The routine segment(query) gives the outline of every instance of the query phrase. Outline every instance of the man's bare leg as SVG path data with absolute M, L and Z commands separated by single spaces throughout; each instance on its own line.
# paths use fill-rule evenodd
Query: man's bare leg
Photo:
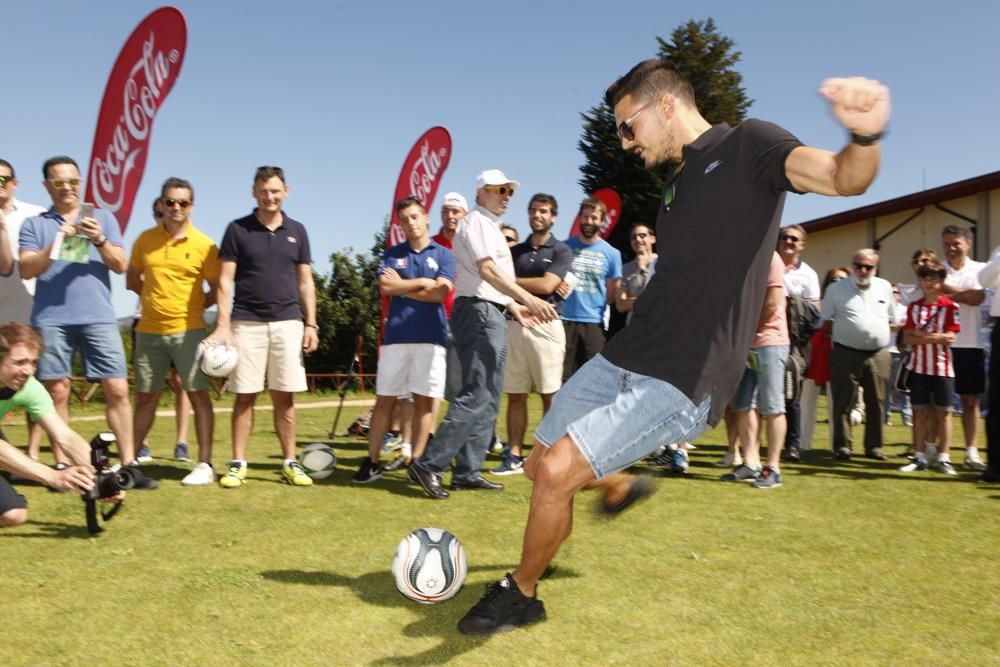
M 283 458 L 288 459 L 296 459 L 295 454 L 297 423 L 293 396 L 292 392 L 270 390 L 274 411 L 274 426 L 281 446 Z
M 69 378 L 63 378 L 61 379 L 44 381 L 43 384 L 53 400 L 54 406 L 57 414 L 64 423 L 70 425 L 69 399 L 71 392 L 71 382 Z M 54 459 L 57 464 L 62 463 L 69 463 L 68 458 L 50 437 L 50 443 Z
M 233 409 L 231 429 L 234 460 L 246 461 L 246 455 L 249 439 L 253 429 L 253 409 L 257 396 L 256 392 L 247 394 L 237 394 Z
M 214 412 L 212 400 L 208 390 L 197 390 L 199 391 L 184 392 L 194 409 L 196 437 L 198 442 L 199 450 L 198 461 L 211 464 L 211 459 L 214 435 Z
M 506 417 L 508 442 L 510 454 L 520 457 L 527 423 L 527 404 L 528 394 L 522 394 L 508 393 L 508 404 Z

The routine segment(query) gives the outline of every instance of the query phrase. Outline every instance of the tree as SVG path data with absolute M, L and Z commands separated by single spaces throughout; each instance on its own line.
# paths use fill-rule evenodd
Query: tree
M 638 157 L 621 150 L 613 111 L 604 101 L 583 115 L 583 134 L 578 146 L 585 158 L 579 182 L 585 192 L 593 192 L 604 187 L 613 187 L 623 199 L 620 223 L 608 241 L 627 254 L 631 254 L 627 237 L 628 229 L 634 221 L 654 221 L 664 180 L 663 175 L 647 171 Z M 669 60 L 691 82 L 701 114 L 711 123 L 725 122 L 734 126 L 742 121 L 751 103 L 742 86 L 742 76 L 734 69 L 742 54 L 734 49 L 733 40 L 718 33 L 713 18 L 703 21 L 692 20 L 674 29 L 669 42 L 657 36 L 659 46 L 657 57 Z

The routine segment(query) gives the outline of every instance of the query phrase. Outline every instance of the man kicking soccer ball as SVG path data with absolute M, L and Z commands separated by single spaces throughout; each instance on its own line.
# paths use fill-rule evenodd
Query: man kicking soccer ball
M 613 109 L 623 149 L 638 155 L 649 169 L 668 170 L 655 232 L 664 242 L 653 278 L 634 304 L 632 321 L 561 389 L 536 432 L 537 443 L 523 467 L 534 485 L 520 565 L 500 580 L 457 624 L 461 632 L 487 634 L 543 620 L 546 610 L 536 595 L 537 582 L 572 529 L 573 498 L 581 489 L 602 488 L 604 510 L 616 514 L 653 491 L 648 482 L 619 472 L 665 442 L 689 441 L 718 420 L 741 375 L 759 317 L 786 192 L 855 195 L 864 192 L 876 175 L 880 155 L 879 142 L 889 117 L 889 90 L 876 81 L 859 78 L 826 79 L 818 91 L 830 102 L 835 119 L 849 132 L 849 142 L 839 153 L 808 147 L 777 125 L 751 119 L 734 128 L 709 124 L 699 113 L 690 83 L 666 60 L 651 60 L 640 63 L 609 87 L 604 98 Z M 704 239 L 715 239 L 713 262 L 703 260 Z

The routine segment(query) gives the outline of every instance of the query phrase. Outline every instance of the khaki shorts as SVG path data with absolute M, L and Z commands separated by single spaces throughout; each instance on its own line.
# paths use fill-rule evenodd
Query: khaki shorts
M 301 320 L 290 320 L 274 322 L 262 322 L 241 320 L 232 323 L 233 334 L 238 347 L 239 357 L 236 368 L 229 377 L 229 390 L 235 393 L 249 394 L 264 391 L 266 376 L 267 388 L 273 391 L 294 392 L 306 391 L 307 387 L 302 348 L 304 326 Z
M 134 356 L 135 388 L 137 392 L 144 393 L 161 391 L 171 362 L 176 367 L 183 389 L 189 391 L 207 390 L 209 386 L 209 379 L 200 369 L 198 350 L 200 344 L 206 335 L 206 329 L 195 329 L 189 331 L 173 334 L 164 334 L 136 333 Z
M 559 390 L 562 384 L 563 367 L 565 351 L 565 331 L 561 321 L 556 320 L 528 329 L 513 321 L 509 321 L 507 329 L 507 353 L 503 389 L 505 393 L 522 394 L 530 393 L 533 384 L 540 394 L 552 394 Z

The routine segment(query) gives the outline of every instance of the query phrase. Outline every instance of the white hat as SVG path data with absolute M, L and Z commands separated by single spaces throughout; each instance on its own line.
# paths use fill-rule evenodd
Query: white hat
M 501 171 L 497 169 L 492 169 L 481 172 L 477 177 L 476 186 L 477 190 L 487 185 L 501 185 L 510 184 L 517 188 L 521 185 L 518 182 L 509 178 Z
M 443 206 L 447 206 L 459 208 L 468 212 L 468 207 L 467 202 L 463 195 L 456 192 L 450 192 L 445 195 L 444 199 Z

